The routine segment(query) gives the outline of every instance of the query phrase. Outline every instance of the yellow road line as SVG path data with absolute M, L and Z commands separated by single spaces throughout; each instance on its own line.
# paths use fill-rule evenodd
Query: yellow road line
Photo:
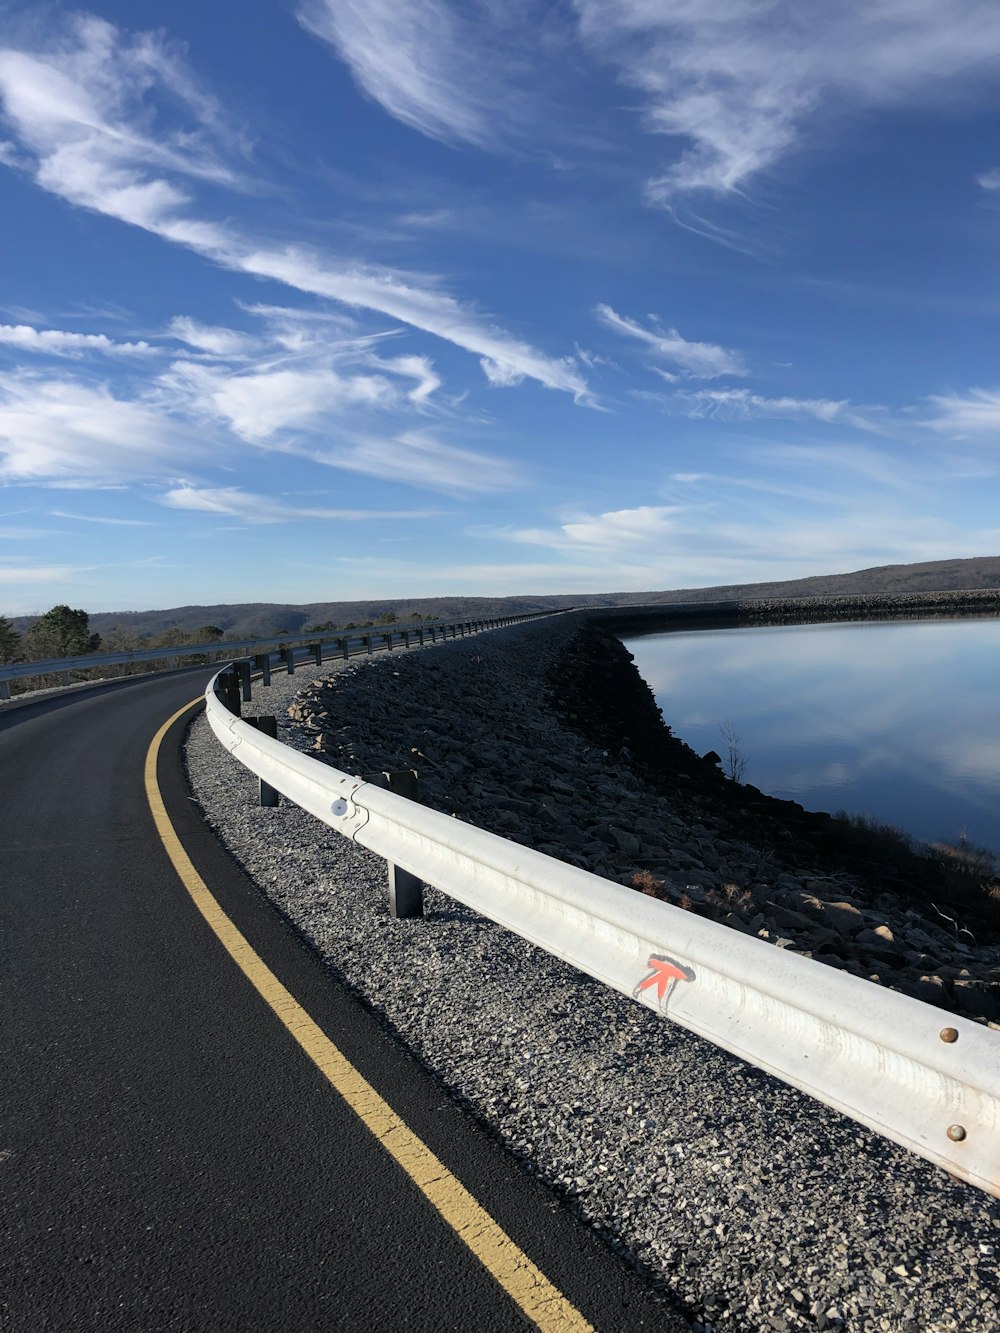
M 405 1171 L 436 1210 L 506 1292 L 543 1333 L 593 1333 L 592 1326 L 505 1233 L 497 1223 L 336 1047 L 270 970 L 219 905 L 189 859 L 166 812 L 156 775 L 158 752 L 168 728 L 202 700 L 197 699 L 181 708 L 162 725 L 150 744 L 145 763 L 145 787 L 155 826 L 177 873 L 200 912 L 231 957 L 300 1046 L 373 1135 Z

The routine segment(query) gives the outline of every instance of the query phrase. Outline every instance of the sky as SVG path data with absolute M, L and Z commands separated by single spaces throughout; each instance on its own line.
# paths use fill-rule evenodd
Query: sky
M 31 614 L 62 602 L 94 612 L 230 602 L 657 590 L 793 578 L 887 564 L 1000 554 L 1000 287 L 1000 6 L 975 0 L 548 0 L 187 0 L 69 5 L 0 0 L 0 614 Z

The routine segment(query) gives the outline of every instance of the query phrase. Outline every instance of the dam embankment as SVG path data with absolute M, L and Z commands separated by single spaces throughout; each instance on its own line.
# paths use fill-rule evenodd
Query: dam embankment
M 932 1329 L 990 1333 L 1000 1322 L 1000 1204 L 829 1109 L 589 978 L 432 888 L 426 891 L 426 918 L 394 921 L 387 912 L 384 862 L 289 803 L 260 808 L 256 779 L 219 745 L 202 716 L 192 726 L 186 751 L 191 790 L 211 828 L 341 982 L 356 991 L 453 1097 L 571 1209 L 689 1316 L 694 1333 L 837 1329 L 845 1333 L 912 1333 Z M 747 798 L 667 732 L 623 645 L 580 616 L 563 616 L 408 652 L 324 667 L 324 677 L 273 675 L 271 690 L 255 690 L 254 708 L 278 714 L 280 739 L 360 773 L 416 766 L 428 802 L 620 880 L 646 867 L 670 899 L 767 937 L 777 947 L 809 950 L 805 931 L 821 930 L 811 949 L 857 971 L 875 959 L 853 953 L 870 921 L 886 920 L 878 893 L 830 865 L 815 864 L 802 825 L 776 823 L 761 837 Z M 947 958 L 962 956 L 969 975 L 997 953 L 953 952 L 954 929 L 925 922 L 902 911 L 908 951 L 945 985 Z M 796 915 L 775 921 L 786 895 Z M 888 953 L 900 942 L 871 931 Z M 660 732 L 643 750 L 654 719 Z
M 940 863 L 915 854 L 902 844 L 729 780 L 711 758 L 701 757 L 674 736 L 619 638 L 623 621 L 634 630 L 636 615 L 578 612 L 443 645 L 438 651 L 367 660 L 299 692 L 289 712 L 316 752 L 340 770 L 360 774 L 416 769 L 424 803 L 515 841 L 825 963 L 984 1022 L 1000 1022 L 999 905 Z

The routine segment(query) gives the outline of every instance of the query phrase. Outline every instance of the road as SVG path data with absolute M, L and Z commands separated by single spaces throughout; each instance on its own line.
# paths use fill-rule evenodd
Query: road
M 485 1266 L 305 1053 L 224 950 L 173 867 L 151 815 L 142 773 L 151 741 L 163 722 L 202 692 L 210 672 L 195 670 L 55 697 L 0 714 L 2 993 L 0 1328 L 6 1333 L 142 1330 L 495 1330 L 518 1329 L 678 1330 L 687 1327 L 451 1100 L 322 965 L 218 845 L 187 796 L 179 753 L 189 712 L 168 729 L 159 753 L 155 779 L 169 820 L 213 899 L 305 1013 L 509 1239 L 510 1248 L 545 1275 L 533 1304 Z

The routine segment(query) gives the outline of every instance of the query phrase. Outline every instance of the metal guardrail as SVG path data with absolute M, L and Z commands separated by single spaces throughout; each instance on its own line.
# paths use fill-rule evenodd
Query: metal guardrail
M 231 713 L 219 696 L 220 672 L 205 692 L 208 720 L 219 742 L 260 779 L 327 825 L 388 860 L 391 884 L 396 867 L 437 888 L 600 981 L 987 1192 L 1000 1197 L 1000 1033 L 817 962 L 787 952 L 417 804 L 361 778 L 344 774 L 263 734 Z
M 128 665 L 164 661 L 172 667 L 185 658 L 202 655 L 216 661 L 244 657 L 269 655 L 280 649 L 290 653 L 282 659 L 289 671 L 294 669 L 294 652 L 309 652 L 317 662 L 334 648 L 344 656 L 374 651 L 374 644 L 409 647 L 412 639 L 424 644 L 428 635 L 433 643 L 440 637 L 457 637 L 479 630 L 522 621 L 553 612 L 540 611 L 511 616 L 450 621 L 416 622 L 390 626 L 374 626 L 352 631 L 283 635 L 270 638 L 232 640 L 125 651 L 117 653 L 99 653 L 70 657 L 0 664 L 0 700 L 11 699 L 10 681 L 57 675 L 67 687 L 70 683 L 70 672 L 94 669 L 110 665 Z

